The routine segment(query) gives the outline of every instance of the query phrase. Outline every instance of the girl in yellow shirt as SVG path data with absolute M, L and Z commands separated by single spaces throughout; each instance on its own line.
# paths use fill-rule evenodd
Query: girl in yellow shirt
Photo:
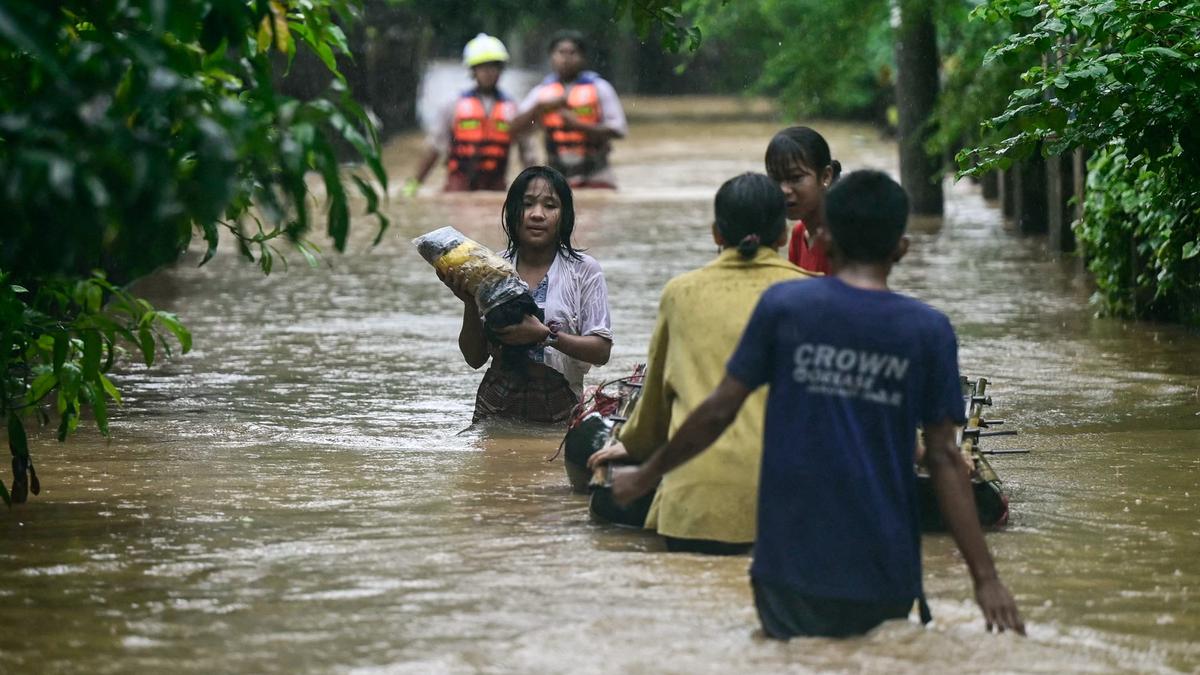
M 763 174 L 746 173 L 725 182 L 715 196 L 713 238 L 721 250 L 715 261 L 669 280 L 662 294 L 657 322 L 652 336 L 642 394 L 635 411 L 619 433 L 619 443 L 594 454 L 588 461 L 591 468 L 610 461 L 642 461 L 668 440 L 685 418 L 717 385 L 760 296 L 772 284 L 808 276 L 776 253 L 787 242 L 785 198 L 778 184 Z M 754 541 L 766 387 L 751 396 L 733 424 L 707 452 L 664 476 L 643 526 L 664 535 L 669 550 L 724 554 L 748 552 Z

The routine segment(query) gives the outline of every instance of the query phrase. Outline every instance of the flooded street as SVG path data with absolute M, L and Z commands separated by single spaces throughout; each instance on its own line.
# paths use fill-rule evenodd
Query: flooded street
M 589 523 L 584 498 L 569 493 L 561 461 L 550 463 L 561 431 L 508 427 L 468 428 L 480 373 L 464 364 L 456 346 L 461 307 L 408 242 L 419 234 L 448 224 L 498 249 L 501 193 L 441 196 L 439 169 L 416 200 L 391 197 L 392 228 L 373 249 L 374 223 L 359 221 L 347 255 L 328 254 L 319 270 L 290 254 L 291 270 L 264 277 L 230 250 L 199 269 L 193 256 L 139 286 L 156 305 L 179 313 L 195 334 L 196 350 L 152 367 L 128 366 L 118 377 L 126 404 L 113 412 L 111 441 L 86 428 L 64 445 L 42 432 L 32 447 L 44 492 L 0 519 L 0 672 L 709 673 L 748 672 L 1196 672 L 1200 665 L 1200 335 L 1177 327 L 1094 319 L 1074 262 L 1046 258 L 1040 241 L 1015 237 L 968 183 L 951 189 L 945 220 L 914 220 L 912 250 L 893 276 L 893 286 L 948 313 L 960 335 L 962 372 L 993 380 L 994 413 L 1022 435 L 988 440 L 984 447 L 1031 449 L 992 460 L 1013 500 L 1011 524 L 987 540 L 1025 616 L 1030 637 L 986 636 L 966 571 L 948 536 L 925 536 L 925 582 L 935 623 L 893 622 L 860 639 L 766 642 L 757 637 L 746 559 L 664 554 L 656 538 Z M 607 273 L 616 338 L 612 362 L 589 376 L 589 384 L 622 375 L 645 356 L 662 286 L 671 277 L 712 260 L 711 198 L 722 181 L 744 170 L 762 171 L 762 154 L 777 122 L 671 120 L 660 102 L 630 100 L 631 134 L 613 153 L 621 191 L 577 193 L 577 237 Z M 895 147 L 867 126 L 816 124 L 847 171 L 868 166 L 896 172 Z M 421 138 L 411 134 L 392 141 L 385 154 L 395 188 L 413 171 Z M 721 102 L 733 120 L 742 103 Z

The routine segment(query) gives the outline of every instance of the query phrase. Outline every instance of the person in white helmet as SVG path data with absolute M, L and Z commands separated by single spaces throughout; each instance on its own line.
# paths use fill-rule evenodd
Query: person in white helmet
M 481 32 L 465 45 L 462 62 L 469 68 L 476 86 L 466 91 L 442 109 L 428 139 L 428 149 L 419 164 L 415 176 L 405 181 L 404 192 L 406 196 L 414 195 L 442 155 L 447 155 L 447 178 L 443 190 L 448 191 L 494 190 L 502 191 L 507 189 L 506 175 L 510 145 L 517 139 L 523 163 L 531 163 L 534 154 L 532 141 L 513 138 L 511 123 L 516 115 L 516 102 L 496 86 L 510 55 L 501 40 Z

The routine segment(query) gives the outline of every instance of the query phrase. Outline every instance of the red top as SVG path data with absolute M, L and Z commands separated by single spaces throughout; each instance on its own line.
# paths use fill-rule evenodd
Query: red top
M 826 253 L 819 245 L 809 246 L 807 241 L 805 225 L 803 221 L 798 221 L 793 229 L 789 245 L 788 260 L 807 272 L 814 272 L 826 275 L 831 274 L 831 267 Z

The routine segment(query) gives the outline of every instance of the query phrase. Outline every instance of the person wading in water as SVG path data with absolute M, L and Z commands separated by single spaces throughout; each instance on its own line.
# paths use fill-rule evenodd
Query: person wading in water
M 591 468 L 607 462 L 643 461 L 668 438 L 723 378 L 725 362 L 733 352 L 757 300 L 768 287 L 779 282 L 806 278 L 806 274 L 776 253 L 787 240 L 784 197 L 778 185 L 765 175 L 747 173 L 725 182 L 715 195 L 712 235 L 720 251 L 716 259 L 705 266 L 671 279 L 663 290 L 655 329 L 651 339 L 641 397 L 628 421 L 619 432 L 620 443 L 600 451 L 588 459 Z M 751 397 L 727 432 L 705 454 L 665 475 L 643 524 L 665 537 L 668 550 L 717 554 L 739 554 L 749 551 L 755 538 L 755 520 L 766 394 L 765 388 Z
M 918 599 L 923 621 L 930 619 L 922 588 L 920 531 L 917 518 L 913 428 L 924 425 L 929 470 L 945 521 L 968 567 L 988 629 L 1025 631 L 1013 597 L 999 578 L 978 521 L 969 480 L 956 441 L 956 426 L 965 422 L 954 329 L 945 315 L 918 301 L 888 290 L 887 275 L 907 250 L 908 197 L 900 186 L 881 172 L 858 171 L 840 180 L 826 198 L 828 228 L 821 233 L 822 244 L 834 253 L 835 276 L 777 284 L 763 294 L 719 385 L 686 419 L 668 443 L 636 469 L 614 468 L 612 491 L 619 504 L 651 491 L 663 475 L 702 452 L 726 430 L 752 391 L 769 383 L 758 507 L 758 531 L 750 573 L 755 602 L 764 633 L 779 640 L 797 636 L 845 636 L 865 633 L 885 620 L 905 617 Z
M 516 103 L 496 86 L 510 56 L 500 39 L 481 33 L 465 45 L 462 62 L 467 66 L 476 85 L 441 109 L 427 142 L 428 148 L 420 162 L 415 176 L 404 182 L 404 195 L 413 197 L 442 154 L 447 155 L 447 178 L 443 190 L 449 192 L 480 190 L 505 191 L 510 144 L 514 141 L 512 123 L 517 113 Z M 516 139 L 523 165 L 533 164 L 534 155 L 532 139 Z
M 534 123 L 540 124 L 544 131 L 548 164 L 565 175 L 572 187 L 616 189 L 616 178 L 609 164 L 612 140 L 627 135 L 627 122 L 619 99 L 612 85 L 593 71 L 586 70 L 587 47 L 582 34 L 575 31 L 562 31 L 552 37 L 549 44 L 550 62 L 554 72 L 532 90 L 520 104 L 514 127 L 521 134 L 531 132 Z
M 819 133 L 809 127 L 797 126 L 780 131 L 772 138 L 765 154 L 766 172 L 781 185 L 786 198 L 789 219 L 797 221 L 793 229 L 788 250 L 788 258 L 794 264 L 808 272 L 826 275 L 831 273 L 830 261 L 826 252 L 819 242 L 820 231 L 825 227 L 824 200 L 825 194 L 841 174 L 841 164 L 832 158 L 828 144 Z
M 592 257 L 576 249 L 572 241 L 575 219 L 572 193 L 564 177 L 552 168 L 537 165 L 521 171 L 510 187 L 502 210 L 502 226 L 509 242 L 503 256 L 512 263 L 544 314 L 545 322 L 527 314 L 521 323 L 494 331 L 503 345 L 535 345 L 522 360 L 500 359 L 488 340 L 473 297 L 466 290 L 466 278 L 451 271 L 440 278 L 465 303 L 459 346 L 466 363 L 477 369 L 492 359 L 477 392 L 474 421 L 494 416 L 543 423 L 563 423 L 580 400 L 584 376 L 593 365 L 601 366 L 608 362 L 613 340 L 606 282 L 599 264 Z

